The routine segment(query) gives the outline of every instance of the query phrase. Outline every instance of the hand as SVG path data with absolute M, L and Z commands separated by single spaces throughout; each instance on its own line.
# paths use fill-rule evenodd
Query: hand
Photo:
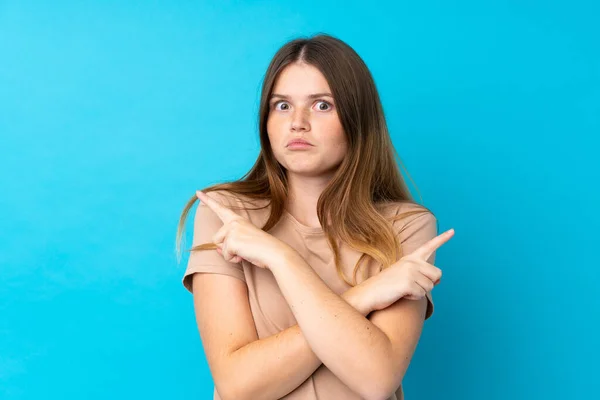
M 454 229 L 450 229 L 430 240 L 411 253 L 403 257 L 391 266 L 363 282 L 368 288 L 369 296 L 368 303 L 372 311 L 384 309 L 401 298 L 413 300 L 418 300 L 422 298 L 440 282 L 442 274 L 440 269 L 426 261 L 431 255 L 437 249 L 454 235 Z
M 290 246 L 252 224 L 249 220 L 237 214 L 216 200 L 201 191 L 196 191 L 197 197 L 213 211 L 214 211 L 224 224 L 213 236 L 213 241 L 217 246 L 218 253 L 228 262 L 238 263 L 245 259 L 260 268 L 268 268 L 274 261 L 274 257 L 279 257 L 286 251 L 292 250 Z

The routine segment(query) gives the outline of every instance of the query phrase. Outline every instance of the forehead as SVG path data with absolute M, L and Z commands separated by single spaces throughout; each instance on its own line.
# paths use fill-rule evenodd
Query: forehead
M 276 80 L 273 90 L 274 93 L 280 93 L 295 96 L 295 95 L 302 96 L 307 93 L 322 92 L 330 92 L 330 88 L 323 74 L 315 67 L 311 65 L 294 63 L 289 65 L 283 69 Z

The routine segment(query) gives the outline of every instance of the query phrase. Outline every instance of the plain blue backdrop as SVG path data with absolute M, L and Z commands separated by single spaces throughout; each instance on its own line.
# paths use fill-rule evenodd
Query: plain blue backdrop
M 438 251 L 437 264 L 445 272 L 442 284 L 435 288 L 436 312 L 427 324 L 404 383 L 407 399 L 597 399 L 600 303 L 596 289 L 600 276 L 594 251 L 598 241 L 600 98 L 600 8 L 595 1 L 424 1 L 416 2 L 282 1 L 51 1 L 0 1 L 0 399 L 211 399 L 213 386 L 195 323 L 191 296 L 181 285 L 187 255 L 178 266 L 174 252 L 176 225 L 185 203 L 199 187 L 241 177 L 252 165 L 259 149 L 256 125 L 260 84 L 269 61 L 279 47 L 296 36 L 327 32 L 347 42 L 362 56 L 375 77 L 396 148 L 416 185 L 410 190 L 438 216 L 441 231 L 454 227 L 456 236 Z M 191 243 L 191 223 L 188 219 L 187 244 Z

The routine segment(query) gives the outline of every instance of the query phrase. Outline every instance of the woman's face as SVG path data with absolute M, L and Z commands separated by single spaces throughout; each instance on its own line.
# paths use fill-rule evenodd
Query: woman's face
M 295 63 L 287 66 L 280 74 L 276 80 L 269 103 L 269 111 L 267 123 L 267 132 L 275 158 L 288 171 L 298 175 L 311 176 L 331 175 L 338 167 L 347 151 L 347 140 L 338 117 L 336 106 L 326 79 L 317 68 L 306 64 Z M 313 145 L 303 149 L 294 149 L 288 146 L 288 142 L 294 139 L 303 139 Z

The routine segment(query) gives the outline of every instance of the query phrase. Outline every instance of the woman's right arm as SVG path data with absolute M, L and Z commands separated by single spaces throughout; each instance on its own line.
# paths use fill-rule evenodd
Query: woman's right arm
M 267 338 L 259 339 L 251 312 L 245 283 L 236 278 L 225 275 L 206 273 L 195 273 L 193 279 L 194 305 L 197 323 L 206 356 L 216 389 L 222 400 L 237 399 L 280 399 L 295 389 L 314 373 L 321 363 L 308 344 L 297 324 Z M 364 316 L 371 312 L 365 297 L 365 286 L 357 285 L 340 296 Z

